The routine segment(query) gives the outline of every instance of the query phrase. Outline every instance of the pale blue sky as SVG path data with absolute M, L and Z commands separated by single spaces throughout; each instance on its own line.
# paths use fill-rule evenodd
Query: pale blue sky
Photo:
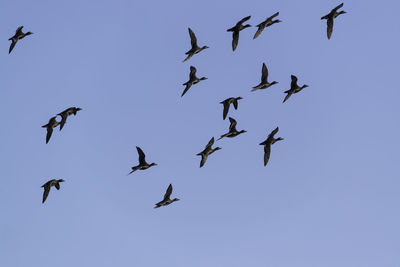
M 290 1 L 130 1 L 126 0 L 98 1 L 2 0 L 0 4 L 0 119 L 2 126 L 0 155 L 2 174 L 0 189 L 0 266 L 13 267 L 129 266 L 226 267 L 400 267 L 399 163 L 399 52 L 400 42 L 397 1 L 345 1 L 343 9 L 349 12 L 336 20 L 331 41 L 326 39 L 326 22 L 319 19 L 341 2 L 328 0 Z M 233 139 L 220 140 L 216 144 L 223 149 L 210 156 L 204 168 L 199 168 L 200 157 L 196 156 L 212 136 L 217 137 L 227 131 L 230 122 L 222 120 L 222 106 L 219 102 L 230 96 L 242 96 L 238 110 L 231 109 L 230 115 L 238 121 L 238 128 L 249 131 Z M 242 18 L 251 14 L 250 25 L 256 25 L 277 11 L 282 22 L 266 30 L 255 40 L 251 39 L 257 29 L 252 27 L 241 32 L 237 51 L 231 51 L 231 34 L 225 31 Z M 45 129 L 41 128 L 50 117 L 71 106 L 82 107 L 78 115 L 70 117 L 62 131 L 55 131 L 49 143 L 45 144 Z M 263 167 L 263 148 L 258 145 L 276 125 L 285 140 L 274 145 L 268 167 Z M 185 52 L 190 49 L 188 26 L 196 33 L 199 44 L 211 47 L 184 63 Z M 158 166 L 126 176 L 137 161 L 136 144 L 143 149 L 149 162 L 157 162 Z M 263 61 L 268 65 L 271 80 L 280 82 L 269 89 L 250 93 L 251 88 L 259 83 Z M 284 92 L 289 88 L 291 73 L 310 86 L 283 104 Z M 196 66 L 199 75 L 209 79 L 192 87 L 184 97 L 180 97 L 189 73 L 190 65 Z M 8 56 L 9 39 L 20 25 L 34 33 L 17 44 L 12 53 Z M 52 190 L 45 204 L 41 203 L 43 183 L 54 178 L 65 179 L 60 191 Z M 167 207 L 153 209 L 171 182 L 175 188 L 172 196 L 182 199 Z

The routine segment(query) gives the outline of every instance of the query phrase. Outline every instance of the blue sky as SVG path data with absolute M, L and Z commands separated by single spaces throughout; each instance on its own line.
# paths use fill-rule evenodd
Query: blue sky
M 341 2 L 327 0 L 291 1 L 110 1 L 5 1 L 0 2 L 0 52 L 0 103 L 2 176 L 0 190 L 0 266 L 14 267 L 37 266 L 155 266 L 198 267 L 202 266 L 347 267 L 400 266 L 399 164 L 398 81 L 399 59 L 398 11 L 400 6 L 397 1 L 345 1 L 343 9 L 349 12 L 336 20 L 331 41 L 326 39 L 326 22 L 319 19 Z M 230 115 L 238 121 L 238 129 L 247 129 L 244 135 L 216 142 L 223 149 L 211 155 L 204 168 L 199 168 L 200 157 L 196 156 L 212 136 L 217 137 L 227 131 L 230 122 L 222 120 L 222 99 L 242 95 L 238 110 L 231 109 Z M 242 18 L 251 14 L 250 25 L 256 25 L 277 11 L 282 22 L 267 29 L 254 41 L 255 27 L 242 30 L 237 51 L 231 51 L 231 34 L 225 31 Z M 45 129 L 41 128 L 51 117 L 72 105 L 83 108 L 77 116 L 70 117 L 61 133 L 56 129 L 49 143 L 45 144 Z M 263 167 L 263 148 L 258 145 L 278 125 L 284 141 L 274 144 L 268 166 Z M 184 63 L 185 52 L 191 48 L 187 27 L 193 28 L 200 44 L 211 47 Z M 136 145 L 143 149 L 149 162 L 157 162 L 158 166 L 126 176 L 132 166 L 137 164 Z M 284 91 L 289 89 L 291 73 L 310 86 L 283 103 Z M 269 89 L 251 92 L 251 88 L 259 83 L 263 61 L 267 64 L 271 80 L 280 82 Z M 209 79 L 192 87 L 184 97 L 180 97 L 188 77 L 190 65 L 196 66 L 199 75 Z M 45 204 L 41 203 L 43 183 L 54 178 L 64 178 L 60 191 L 52 190 Z M 167 207 L 153 209 L 171 182 L 174 187 L 173 196 L 182 199 Z M 20 25 L 34 33 L 18 43 L 8 56 L 9 39 Z

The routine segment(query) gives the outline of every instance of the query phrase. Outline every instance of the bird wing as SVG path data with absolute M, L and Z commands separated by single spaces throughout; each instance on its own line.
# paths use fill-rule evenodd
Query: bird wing
M 208 156 L 207 154 L 203 154 L 201 155 L 202 157 L 200 164 L 200 168 L 206 163 Z
M 271 151 L 271 144 L 269 143 L 267 144 L 265 144 L 264 147 L 264 166 L 266 166 L 269 160 Z
M 214 143 L 215 142 L 214 137 L 212 137 L 206 146 L 206 148 L 211 148 Z
M 284 98 L 283 103 L 288 100 L 291 95 L 293 94 L 292 91 L 289 90 L 287 93 L 286 97 Z
M 192 52 L 190 51 L 187 53 L 185 53 L 189 55 L 182 61 L 184 62 L 190 59 L 194 54 L 189 52 Z
M 261 82 L 263 83 L 267 83 L 268 81 L 268 70 L 265 64 L 266 63 L 263 63 L 262 70 Z
M 267 20 L 271 20 L 275 17 L 279 15 L 279 12 L 276 12 L 276 13 L 269 17 Z
M 186 86 L 182 94 L 181 95 L 182 98 L 188 90 L 189 90 L 192 85 L 193 84 L 189 82 L 185 84 L 187 85 Z
M 60 115 L 62 119 L 61 120 L 59 124 L 60 124 L 60 132 L 64 126 L 64 125 L 66 122 L 68 115 L 65 113 L 59 113 L 61 114 L 57 114 Z
M 43 203 L 45 202 L 49 194 L 50 190 L 50 186 L 46 186 L 48 185 L 44 186 L 44 190 L 42 202 Z
M 238 25 L 242 24 L 243 23 L 251 18 L 251 16 L 248 16 L 240 20 L 237 24 Z
M 233 105 L 235 109 L 236 111 L 238 107 L 238 101 L 239 100 L 235 99 L 234 98 Z
M 195 47 L 197 47 L 197 39 L 193 31 L 189 28 L 188 29 L 191 41 L 191 44 L 192 48 Z
M 272 137 L 279 131 L 279 127 L 276 127 L 269 135 L 268 137 Z
M 21 26 L 17 28 L 15 35 L 19 35 L 23 33 L 22 32 L 23 26 Z
M 336 7 L 334 9 L 333 8 L 331 12 L 335 12 L 336 13 L 338 9 L 342 8 L 344 4 L 342 3 L 340 4 Z
M 52 135 L 53 131 L 53 127 L 50 125 L 48 126 L 47 127 L 46 141 L 46 145 L 48 143 Z
M 256 39 L 263 31 L 265 27 L 262 25 L 262 22 L 258 27 L 258 29 L 253 37 L 253 39 Z
M 238 31 L 234 31 L 233 33 L 232 48 L 234 52 L 237 47 L 239 39 L 239 33 Z
M 328 39 L 330 39 L 333 31 L 334 20 L 333 17 L 329 17 L 327 20 L 327 35 Z
M 190 70 L 189 79 L 191 80 L 195 78 L 196 73 L 197 69 L 193 66 L 190 66 Z
M 223 120 L 225 120 L 228 113 L 229 112 L 230 104 L 228 101 L 224 101 L 223 104 Z
M 172 193 L 173 187 L 172 189 L 172 185 L 171 183 L 168 187 L 164 196 L 164 200 L 166 200 L 170 199 L 170 197 Z
M 60 186 L 59 182 L 56 182 L 54 185 L 57 190 L 61 189 L 60 188 Z
M 136 146 L 139 157 L 139 164 L 141 165 L 146 163 L 145 159 L 145 155 L 141 148 L 137 146 Z
M 237 121 L 231 117 L 229 117 L 230 124 L 229 131 L 229 132 L 236 131 L 236 129 Z
M 296 76 L 295 75 L 291 75 L 291 89 L 289 90 L 293 90 L 298 87 L 297 82 L 298 80 Z
M 11 41 L 12 39 L 12 42 L 9 48 L 9 55 L 13 49 L 14 48 L 16 44 L 18 39 L 13 39 L 12 37 Z

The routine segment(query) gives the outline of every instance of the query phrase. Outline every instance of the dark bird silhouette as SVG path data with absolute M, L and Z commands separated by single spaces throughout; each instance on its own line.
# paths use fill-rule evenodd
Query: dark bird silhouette
M 287 94 L 283 101 L 283 103 L 287 100 L 288 100 L 291 95 L 299 92 L 303 89 L 310 86 L 304 84 L 301 88 L 297 83 L 297 77 L 293 75 L 291 75 L 291 88 L 288 90 L 283 93 L 285 93 Z
M 186 86 L 181 96 L 182 98 L 185 94 L 188 90 L 189 90 L 191 86 L 203 80 L 204 80 L 208 79 L 206 77 L 198 78 L 196 75 L 196 71 L 197 71 L 195 67 L 191 66 L 190 67 L 189 81 L 183 84 L 184 85 Z
M 60 127 L 60 132 L 64 126 L 65 122 L 66 124 L 67 117 L 73 114 L 75 116 L 78 111 L 82 110 L 81 108 L 71 107 L 58 114 L 57 115 L 61 116 L 62 120 L 61 118 Z
M 255 91 L 261 89 L 265 89 L 273 85 L 279 83 L 275 81 L 274 81 L 270 83 L 268 81 L 268 70 L 265 64 L 266 63 L 263 63 L 262 68 L 262 72 L 261 81 L 259 85 L 252 87 L 254 88 L 250 91 Z
M 173 189 L 172 184 L 170 184 L 166 191 L 166 192 L 162 201 L 158 202 L 154 208 L 158 208 L 162 206 L 166 206 L 176 201 L 178 201 L 181 199 L 175 198 L 171 200 L 170 198 Z
M 53 179 L 47 182 L 44 185 L 40 186 L 44 188 L 44 190 L 42 202 L 43 203 L 45 202 L 49 194 L 51 187 L 54 186 L 58 191 L 60 188 L 60 182 L 64 182 L 64 180 L 62 179 Z
M 26 36 L 33 34 L 32 32 L 28 32 L 24 33 L 22 32 L 23 26 L 19 26 L 21 27 L 18 27 L 14 36 L 8 39 L 8 40 L 12 41 L 12 42 L 9 49 L 9 54 L 10 54 L 14 47 L 18 41 L 18 40 L 22 39 Z
M 191 41 L 191 46 L 192 46 L 190 50 L 185 53 L 188 56 L 182 61 L 184 62 L 191 58 L 193 55 L 198 53 L 205 49 L 210 48 L 207 46 L 199 47 L 197 44 L 197 39 L 193 31 L 189 28 L 188 29 Z
M 279 127 L 277 127 L 268 135 L 267 139 L 259 144 L 264 146 L 264 166 L 266 166 L 269 160 L 271 151 L 271 145 L 278 141 L 283 140 L 285 139 L 281 138 L 282 137 L 274 138 L 274 135 L 279 131 Z
M 242 133 L 244 133 L 247 131 L 245 130 L 237 131 L 236 127 L 237 123 L 236 120 L 231 117 L 229 117 L 230 123 L 230 125 L 228 133 L 221 135 L 221 137 L 217 140 L 219 140 L 225 137 L 233 138 Z
M 253 38 L 254 39 L 255 39 L 262 33 L 265 28 L 270 26 L 276 23 L 282 22 L 279 19 L 275 20 L 272 19 L 279 15 L 279 12 L 277 12 L 271 16 L 261 23 L 257 25 L 258 29 L 255 34 Z
M 47 129 L 46 141 L 46 145 L 48 143 L 50 139 L 53 132 L 53 128 L 57 127 L 60 123 L 61 122 L 57 122 L 56 117 L 58 116 L 55 116 L 51 118 L 50 119 L 48 123 L 48 124 L 42 126 L 42 127 Z
M 200 164 L 200 169 L 206 163 L 208 156 L 215 152 L 216 151 L 222 149 L 219 147 L 217 147 L 213 149 L 212 146 L 214 143 L 214 137 L 212 137 L 210 141 L 208 143 L 203 151 L 195 155 L 201 156 L 202 158 Z
M 340 15 L 343 14 L 347 13 L 344 11 L 337 12 L 338 10 L 339 9 L 343 7 L 343 3 L 342 3 L 330 11 L 330 13 L 322 17 L 321 16 L 321 20 L 326 19 L 327 21 L 327 35 L 328 39 L 330 39 L 333 31 L 334 19 Z
M 141 148 L 137 146 L 136 147 L 139 157 L 139 165 L 132 167 L 132 170 L 128 175 L 132 173 L 137 170 L 145 170 L 153 166 L 155 166 L 158 164 L 154 163 L 148 164 L 145 159 L 145 155 Z
M 241 25 L 252 17 L 250 16 L 248 16 L 237 22 L 235 26 L 227 30 L 229 32 L 233 32 L 232 48 L 234 52 L 237 47 L 239 39 L 239 32 L 244 29 L 252 26 L 248 24 L 244 25 Z
M 237 111 L 238 105 L 238 100 L 244 99 L 241 97 L 231 97 L 226 99 L 219 104 L 223 104 L 223 120 L 225 120 L 229 110 L 231 104 L 233 104 L 234 107 Z

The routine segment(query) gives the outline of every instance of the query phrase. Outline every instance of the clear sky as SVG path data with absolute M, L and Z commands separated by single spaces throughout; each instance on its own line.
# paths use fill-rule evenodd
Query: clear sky
M 2 127 L 0 156 L 2 175 L 0 186 L 0 266 L 9 267 L 133 266 L 226 267 L 400 267 L 400 249 L 399 104 L 400 90 L 398 81 L 400 40 L 397 1 L 345 1 L 343 10 L 349 12 L 337 18 L 331 40 L 326 39 L 326 22 L 319 19 L 341 2 L 332 0 L 220 1 L 138 1 L 124 0 L 100 1 L 2 0 L 0 4 L 0 119 Z M 223 149 L 211 155 L 203 168 L 199 168 L 199 153 L 213 135 L 217 137 L 227 131 L 230 121 L 222 121 L 222 99 L 242 95 L 238 110 L 231 109 L 230 115 L 238 121 L 238 128 L 249 131 L 233 139 L 224 139 L 215 143 Z M 254 26 L 277 11 L 282 22 L 267 29 L 254 41 L 255 27 L 242 30 L 237 51 L 231 51 L 231 34 L 225 31 L 242 18 L 251 14 L 250 24 Z M 55 130 L 49 144 L 45 144 L 46 130 L 40 127 L 52 116 L 71 106 L 83 108 L 78 114 L 70 117 L 62 131 Z M 263 147 L 258 145 L 278 125 L 285 140 L 274 144 L 268 166 L 263 167 Z M 210 47 L 183 64 L 185 52 L 191 48 L 187 27 L 193 28 L 200 44 Z M 157 162 L 158 166 L 126 176 L 132 166 L 137 164 L 136 145 L 143 149 L 149 162 Z M 310 86 L 283 103 L 284 91 L 289 89 L 291 73 Z M 263 61 L 267 64 L 271 80 L 280 82 L 266 90 L 250 92 L 251 88 L 259 83 Z M 190 65 L 196 66 L 199 75 L 209 78 L 192 87 L 184 97 L 180 97 L 188 77 Z M 52 189 L 46 203 L 42 204 L 42 184 L 53 178 L 66 180 L 59 191 Z M 8 56 L 9 39 L 20 25 L 34 34 L 20 41 Z M 153 209 L 154 204 L 161 200 L 169 183 L 174 185 L 173 197 L 182 199 L 167 207 Z

